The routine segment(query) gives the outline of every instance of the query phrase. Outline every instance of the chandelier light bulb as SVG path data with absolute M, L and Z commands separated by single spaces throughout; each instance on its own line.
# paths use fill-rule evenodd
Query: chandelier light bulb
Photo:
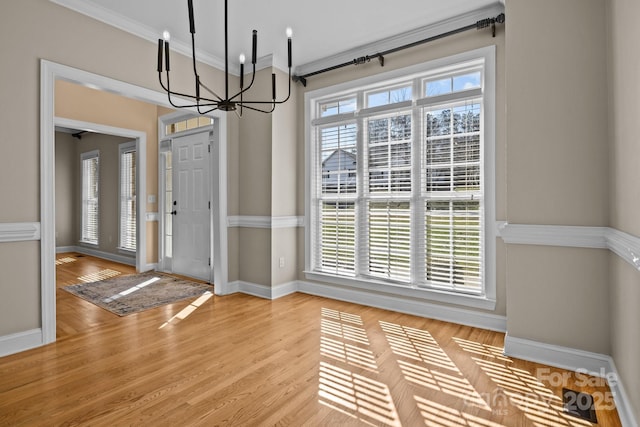
M 287 38 L 291 38 L 292 36 L 292 29 L 291 27 L 287 27 L 286 30 L 286 34 Z
M 171 37 L 169 31 L 165 30 L 164 32 L 163 30 L 163 36 L 164 40 L 168 42 L 168 40 L 169 42 Z

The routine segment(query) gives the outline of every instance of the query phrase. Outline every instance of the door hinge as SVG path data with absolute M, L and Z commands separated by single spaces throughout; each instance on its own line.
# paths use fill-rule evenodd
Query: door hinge
M 211 208 L 211 203 L 209 200 L 208 205 L 209 211 Z
M 211 150 L 211 144 L 208 144 L 208 151 L 210 154 Z
M 210 267 L 211 263 L 211 259 L 209 256 L 208 260 L 208 264 Z

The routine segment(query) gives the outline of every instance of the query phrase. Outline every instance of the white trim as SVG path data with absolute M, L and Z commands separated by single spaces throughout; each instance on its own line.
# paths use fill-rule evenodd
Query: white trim
M 621 380 L 612 357 L 607 355 L 538 342 L 536 341 L 512 337 L 507 334 L 505 338 L 504 351 L 505 355 L 530 361 L 573 371 L 587 372 L 595 376 L 616 379 L 608 382 L 614 398 L 617 411 L 623 426 L 637 427 L 638 423 L 634 416 L 632 406 Z
M 145 221 L 148 222 L 160 221 L 159 220 L 159 213 L 157 212 L 147 212 L 146 215 Z
M 170 108 L 166 94 L 43 59 L 40 63 L 41 74 L 40 97 L 40 162 L 41 268 L 41 300 L 42 344 L 54 342 L 56 338 L 55 238 L 55 173 L 54 130 L 56 123 L 63 126 L 64 120 L 54 122 L 55 81 L 59 79 Z M 214 170 L 218 171 L 218 176 L 213 177 L 215 201 L 217 200 L 213 214 L 213 222 L 212 233 L 214 233 L 213 254 L 214 279 L 217 291 L 224 292 L 227 285 L 228 267 L 226 214 L 227 210 L 227 121 L 225 113 L 216 112 L 211 116 L 219 118 L 215 122 L 219 128 L 218 139 L 215 143 L 218 165 Z M 146 200 L 146 174 L 141 174 L 139 181 L 140 185 L 140 200 Z M 155 264 L 146 264 L 146 257 L 140 257 L 141 271 L 154 268 Z M 139 203 L 141 211 L 138 217 L 145 218 L 146 203 Z M 146 240 L 138 243 L 141 250 L 146 249 Z M 141 227 L 140 237 L 146 231 L 146 227 Z M 139 156 L 141 160 L 146 162 L 146 156 Z
M 482 265 L 484 289 L 484 295 L 479 296 L 462 293 L 455 293 L 420 287 L 395 286 L 373 281 L 366 278 L 355 279 L 343 276 L 325 275 L 315 272 L 312 258 L 313 246 L 316 231 L 311 227 L 305 227 L 305 269 L 307 279 L 366 289 L 374 289 L 386 293 L 393 292 L 403 297 L 413 297 L 489 310 L 495 309 L 497 290 L 496 267 L 495 186 L 495 146 L 496 48 L 494 44 L 476 49 L 386 72 L 306 92 L 304 96 L 305 109 L 305 189 L 310 190 L 314 177 L 313 155 L 312 126 L 316 104 L 327 99 L 336 99 L 355 92 L 366 91 L 380 83 L 398 83 L 399 78 L 403 83 L 412 80 L 422 80 L 429 74 L 441 69 L 449 70 L 455 67 L 483 64 L 484 70 L 484 106 L 483 114 L 484 126 L 483 139 L 484 153 L 482 157 L 483 167 L 483 208 L 482 221 L 484 229 Z M 305 224 L 313 224 L 315 212 L 312 206 L 312 191 L 305 191 Z M 359 117 L 360 111 L 355 111 L 353 117 Z
M 137 165 L 136 166 L 136 187 L 138 200 L 146 200 L 147 184 L 146 175 L 147 177 L 147 156 L 141 154 L 147 152 L 147 136 L 145 132 L 129 129 L 110 126 L 97 123 L 88 122 L 59 117 L 54 117 L 54 125 L 67 128 L 89 131 L 97 133 L 122 137 L 126 138 L 130 138 L 136 141 L 136 152 L 140 154 L 136 158 Z M 147 257 L 146 249 L 147 231 L 143 221 L 138 220 L 137 228 L 137 232 L 136 268 L 140 271 L 145 271 L 144 267 Z M 137 210 L 136 214 L 138 219 L 146 217 L 146 203 L 137 203 Z
M 294 293 L 298 291 L 298 283 L 294 281 L 278 285 L 272 287 L 260 284 L 243 281 L 230 282 L 229 287 L 230 293 L 242 293 L 258 297 L 272 300 Z
M 227 219 L 227 227 L 260 228 L 271 229 L 303 227 L 304 225 L 304 216 L 280 216 L 276 217 L 264 216 L 244 216 L 229 216 Z
M 378 292 L 387 294 L 391 294 L 401 297 L 411 298 L 419 302 L 424 301 L 434 301 L 442 303 L 459 305 L 487 310 L 494 310 L 496 303 L 495 298 L 490 298 L 486 296 L 480 295 L 456 293 L 434 289 L 414 287 L 410 287 L 405 285 L 398 285 L 373 279 L 353 278 L 336 276 L 329 274 L 311 271 L 305 271 L 305 277 L 310 280 L 346 287 L 354 288 L 358 288 L 365 292 Z
M 43 345 L 43 335 L 42 330 L 38 328 L 8 335 L 0 336 L 0 357 L 24 351 Z
M 350 62 L 354 59 L 373 52 L 379 52 L 384 51 L 426 39 L 456 29 L 475 23 L 479 20 L 495 16 L 504 12 L 504 5 L 497 2 L 495 4 L 460 15 L 453 18 L 410 31 L 391 37 L 371 43 L 365 44 L 322 59 L 297 66 L 295 69 L 295 75 L 303 75 L 346 62 Z
M 610 368 L 608 372 L 612 373 L 616 381 L 612 382 L 609 382 L 610 389 L 613 394 L 616 407 L 622 426 L 627 427 L 638 427 L 640 423 L 635 417 L 631 401 L 629 398 L 615 364 L 613 358 L 610 358 Z
M 570 226 L 556 225 L 534 225 L 512 224 L 505 222 L 501 222 L 497 224 L 498 234 L 506 244 L 522 244 L 590 248 L 607 248 L 606 235 L 609 232 L 607 227 Z
M 131 266 L 136 266 L 136 261 L 134 257 L 130 256 L 116 254 L 97 250 L 83 246 L 76 246 L 70 251 L 77 252 L 81 254 L 93 256 L 99 258 L 108 260 Z M 147 271 L 149 270 L 139 269 L 139 271 Z M 56 252 L 58 251 L 56 248 Z
M 606 243 L 608 248 L 636 269 L 640 271 L 640 238 L 638 237 L 613 228 L 609 228 L 605 236 Z
M 387 295 L 375 294 L 364 290 L 303 281 L 298 281 L 298 292 L 379 308 L 458 324 L 501 332 L 506 332 L 506 320 L 505 316 L 424 302 Z
M 94 3 L 81 0 L 50 0 L 51 2 L 67 8 L 148 41 L 156 44 L 161 35 L 151 27 L 106 8 L 101 7 Z M 197 48 L 196 51 L 196 56 L 199 62 L 212 66 L 223 71 L 225 64 L 223 58 L 217 57 Z M 192 49 L 190 43 L 186 43 L 182 41 L 172 38 L 170 45 L 171 50 L 188 57 L 192 57 Z M 239 72 L 239 65 L 230 64 L 229 71 L 237 76 Z
M 496 224 L 497 236 L 501 237 L 504 242 L 510 244 L 538 245 L 568 247 L 608 249 L 619 256 L 633 267 L 640 271 L 640 237 L 609 227 L 540 225 L 511 224 L 499 220 Z
M 610 356 L 602 354 L 539 342 L 531 340 L 513 337 L 508 334 L 505 337 L 504 354 L 508 356 L 548 365 L 573 371 L 582 370 L 587 370 L 590 374 L 601 376 L 600 373 L 606 371 L 610 368 Z
M 24 222 L 20 223 L 0 223 L 0 243 L 11 242 L 27 241 L 40 240 L 41 235 L 39 222 Z
M 153 43 L 157 43 L 158 39 L 163 37 L 155 29 L 138 21 L 116 12 L 110 9 L 100 6 L 93 2 L 89 2 L 82 0 L 50 0 L 51 2 L 67 8 L 82 14 L 140 38 Z M 198 62 L 214 67 L 220 70 L 225 70 L 225 59 L 196 47 L 196 55 Z M 190 58 L 192 57 L 192 47 L 190 42 L 185 42 L 172 37 L 170 45 L 171 50 Z M 270 54 L 257 58 L 256 64 L 256 72 L 266 68 L 270 68 L 273 64 L 273 56 Z M 238 77 L 240 68 L 238 63 L 234 62 L 228 64 L 229 73 Z M 283 66 L 278 68 L 287 71 L 286 64 L 282 64 Z
M 241 281 L 230 282 L 226 294 L 242 293 L 267 299 L 276 299 L 297 292 L 389 310 L 438 320 L 501 332 L 506 332 L 506 317 L 499 315 L 446 306 L 381 294 L 373 294 L 364 290 L 304 281 L 295 281 L 271 287 L 264 285 Z

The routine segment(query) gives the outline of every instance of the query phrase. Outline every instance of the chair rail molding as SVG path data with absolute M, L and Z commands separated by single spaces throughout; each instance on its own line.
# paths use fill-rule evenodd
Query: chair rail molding
M 41 236 L 41 227 L 39 222 L 21 222 L 19 223 L 0 223 L 0 243 L 10 242 L 29 241 L 40 240 Z
M 258 216 L 240 215 L 238 216 L 229 216 L 227 219 L 227 226 L 230 227 L 253 228 L 263 228 L 268 229 L 287 228 L 304 227 L 304 216 Z
M 640 272 L 640 237 L 609 227 L 602 227 L 551 225 L 512 224 L 500 220 L 496 225 L 497 234 L 505 243 L 510 244 L 538 245 L 568 247 L 603 249 L 608 249 L 620 257 Z

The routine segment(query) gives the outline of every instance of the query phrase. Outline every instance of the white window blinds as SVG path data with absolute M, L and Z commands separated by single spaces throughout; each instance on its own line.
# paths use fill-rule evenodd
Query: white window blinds
M 97 150 L 81 154 L 82 184 L 82 206 L 81 239 L 82 242 L 97 245 L 99 241 L 98 236 L 99 204 L 99 153 Z
M 348 93 L 329 94 L 312 100 L 311 139 L 312 146 L 310 192 L 311 245 L 310 271 L 342 277 L 406 286 L 415 289 L 442 290 L 464 294 L 484 295 L 485 199 L 485 110 L 484 87 L 486 61 L 482 58 L 449 65 L 391 81 L 350 89 Z
M 120 187 L 119 192 L 120 196 L 119 211 L 119 247 L 125 250 L 136 251 L 136 226 L 137 222 L 136 217 L 136 150 L 135 141 L 130 143 L 121 144 L 119 149 L 120 155 Z

